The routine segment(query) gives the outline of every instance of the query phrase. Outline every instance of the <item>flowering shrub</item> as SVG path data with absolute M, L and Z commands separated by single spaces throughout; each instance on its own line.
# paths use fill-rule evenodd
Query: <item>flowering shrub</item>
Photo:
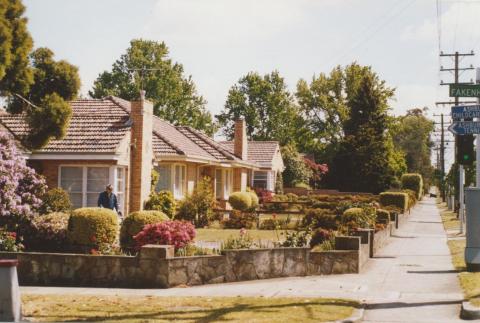
M 44 251 L 49 252 L 60 251 L 64 251 L 67 243 L 67 231 L 69 216 L 69 214 L 60 212 L 56 212 L 45 215 L 34 217 L 31 221 L 24 234 L 24 242 L 27 250 L 32 251 Z
M 190 222 L 180 221 L 163 221 L 165 222 L 150 224 L 146 225 L 134 238 L 138 250 L 144 245 L 149 244 L 157 244 L 174 245 L 176 250 L 184 247 L 194 240 L 196 234 L 194 226 Z
M 318 188 L 323 177 L 327 174 L 329 169 L 327 164 L 319 164 L 307 158 L 304 158 L 304 161 L 307 167 L 311 170 L 311 174 L 312 174 L 309 180 L 311 186 L 315 188 Z
M 273 196 L 273 195 L 272 191 L 266 190 L 262 188 L 255 188 L 255 191 L 259 199 L 259 203 L 262 204 L 266 202 L 270 202 L 272 200 Z
M 35 172 L 35 170 L 27 166 L 25 161 L 21 154 L 17 149 L 11 137 L 6 132 L 0 132 L 0 217 L 5 216 L 12 216 L 22 218 L 31 217 L 41 207 L 42 203 L 40 197 L 45 193 L 46 187 L 44 179 Z
M 0 228 L 0 251 L 17 252 L 22 250 L 23 249 L 23 245 L 21 243 L 17 243 L 17 236 L 15 232 L 10 232 L 2 228 Z

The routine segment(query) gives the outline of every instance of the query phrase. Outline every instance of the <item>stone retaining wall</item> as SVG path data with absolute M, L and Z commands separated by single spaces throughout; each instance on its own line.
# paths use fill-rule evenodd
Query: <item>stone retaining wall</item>
M 358 273 L 369 258 L 371 250 L 375 252 L 388 240 L 390 230 L 384 230 L 373 235 L 368 229 L 353 237 L 336 237 L 335 244 L 337 250 L 313 252 L 308 248 L 281 248 L 261 249 L 227 250 L 221 255 L 186 257 L 174 257 L 173 246 L 148 245 L 143 247 L 137 256 L 108 256 L 48 253 L 18 253 L 0 252 L 0 259 L 19 259 L 18 272 L 20 285 L 55 286 L 153 288 L 166 288 L 182 285 L 195 285 L 296 276 Z

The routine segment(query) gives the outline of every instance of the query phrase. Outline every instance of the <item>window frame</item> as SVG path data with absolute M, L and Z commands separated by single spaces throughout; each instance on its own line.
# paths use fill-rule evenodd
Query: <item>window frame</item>
M 82 168 L 82 192 L 73 192 L 76 193 L 82 193 L 82 207 L 87 207 L 87 194 L 92 194 L 93 192 L 87 191 L 88 179 L 88 168 L 104 168 L 108 169 L 108 183 L 112 184 L 114 188 L 114 194 L 118 195 L 123 195 L 123 201 L 119 207 L 119 212 L 125 213 L 126 204 L 126 184 L 128 171 L 126 166 L 113 165 L 91 164 L 62 164 L 58 166 L 58 178 L 57 187 L 62 188 L 62 168 Z M 124 190 L 120 192 L 117 188 L 117 175 L 120 168 L 123 172 L 123 182 L 121 188 Z
M 229 196 L 232 192 L 233 188 L 233 170 L 230 168 L 215 168 L 215 198 L 217 199 L 228 200 Z M 218 188 L 218 183 L 217 172 L 220 172 L 220 187 L 221 191 L 219 195 Z
M 163 163 L 155 167 L 155 168 L 163 166 L 167 166 L 170 170 L 170 182 L 167 189 L 173 194 L 175 199 L 182 199 L 186 196 L 187 188 L 187 165 L 183 163 Z M 180 195 L 176 189 L 177 185 L 176 184 L 176 179 L 177 167 L 179 167 L 179 180 L 180 184 L 178 186 L 181 190 Z

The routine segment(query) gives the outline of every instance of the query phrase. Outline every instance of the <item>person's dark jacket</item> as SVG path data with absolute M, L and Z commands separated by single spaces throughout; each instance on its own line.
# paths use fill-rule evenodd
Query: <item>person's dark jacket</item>
M 110 195 L 105 191 L 101 193 L 100 194 L 98 200 L 98 207 L 102 207 L 118 211 L 119 209 L 116 195 L 112 192 Z

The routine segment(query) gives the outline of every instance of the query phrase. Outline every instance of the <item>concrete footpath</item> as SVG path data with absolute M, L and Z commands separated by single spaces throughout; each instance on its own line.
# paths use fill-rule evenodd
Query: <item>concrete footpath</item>
M 123 295 L 127 296 L 142 295 L 171 296 L 258 296 L 271 297 L 288 296 L 315 297 L 321 296 L 346 298 L 360 300 L 366 304 L 364 322 L 459 322 L 460 305 L 463 298 L 446 242 L 446 236 L 434 198 L 425 198 L 412 211 L 405 223 L 387 245 L 377 256 L 369 261 L 360 274 L 287 278 L 168 289 L 144 290 L 85 288 L 21 287 L 22 293 L 49 294 L 70 294 Z

